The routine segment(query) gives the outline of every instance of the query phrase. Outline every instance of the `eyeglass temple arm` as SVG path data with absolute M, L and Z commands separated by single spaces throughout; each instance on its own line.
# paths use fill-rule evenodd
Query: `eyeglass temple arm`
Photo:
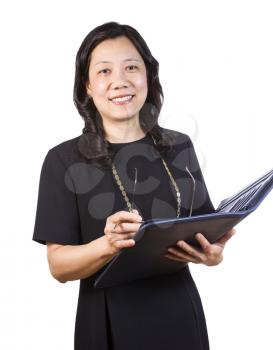
M 189 216 L 193 215 L 192 214 L 193 205 L 195 192 L 196 182 L 193 176 L 187 166 L 185 168 L 186 170 L 190 176 L 192 180 L 193 185 L 192 190 L 192 194 L 191 203 Z
M 193 205 L 195 192 L 196 184 L 196 182 L 193 176 L 187 166 L 185 168 L 188 173 L 190 176 L 192 180 L 193 185 L 192 190 L 192 194 L 190 210 L 189 216 L 193 215 L 192 214 Z M 131 205 L 131 210 L 133 210 L 134 196 L 136 187 L 137 179 L 137 168 L 135 168 L 135 176 L 133 192 L 132 200 Z
M 137 168 L 135 168 L 135 177 L 134 184 L 133 193 L 131 205 L 131 210 L 133 210 L 134 196 L 136 187 L 137 179 Z

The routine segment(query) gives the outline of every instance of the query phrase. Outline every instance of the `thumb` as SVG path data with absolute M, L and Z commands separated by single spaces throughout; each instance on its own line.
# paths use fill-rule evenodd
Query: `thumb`
M 139 214 L 138 210 L 137 209 L 133 209 L 133 212 L 137 214 Z
M 225 233 L 225 235 L 216 242 L 219 244 L 220 244 L 224 246 L 229 239 L 236 233 L 236 230 L 233 228 L 231 229 Z

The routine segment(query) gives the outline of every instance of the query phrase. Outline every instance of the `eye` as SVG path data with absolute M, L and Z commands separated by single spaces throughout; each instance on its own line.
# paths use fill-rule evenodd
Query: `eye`
M 110 70 L 108 69 L 102 69 L 100 72 L 99 70 L 99 74 L 103 72 Z
M 131 65 L 127 67 L 129 68 L 133 67 L 137 69 L 139 68 L 135 65 Z M 131 71 L 133 69 L 128 69 Z

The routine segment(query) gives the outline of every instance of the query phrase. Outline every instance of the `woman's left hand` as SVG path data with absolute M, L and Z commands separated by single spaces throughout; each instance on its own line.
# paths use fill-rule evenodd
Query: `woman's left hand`
M 200 244 L 201 248 L 191 246 L 182 240 L 177 242 L 177 246 L 169 248 L 168 253 L 164 256 L 170 259 L 183 262 L 190 262 L 198 264 L 202 263 L 208 266 L 214 266 L 219 264 L 223 259 L 223 250 L 227 241 L 235 234 L 236 230 L 233 228 L 230 230 L 216 242 L 212 244 L 206 239 L 202 233 L 197 233 L 195 236 L 197 240 Z

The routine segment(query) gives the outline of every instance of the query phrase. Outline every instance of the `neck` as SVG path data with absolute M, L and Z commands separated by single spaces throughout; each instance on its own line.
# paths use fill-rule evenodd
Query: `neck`
M 139 119 L 135 120 L 127 120 L 125 123 L 124 121 L 119 123 L 115 122 L 103 121 L 103 126 L 105 134 L 105 139 L 112 143 L 117 143 L 132 142 L 142 138 L 146 135 L 145 134 L 139 124 Z

